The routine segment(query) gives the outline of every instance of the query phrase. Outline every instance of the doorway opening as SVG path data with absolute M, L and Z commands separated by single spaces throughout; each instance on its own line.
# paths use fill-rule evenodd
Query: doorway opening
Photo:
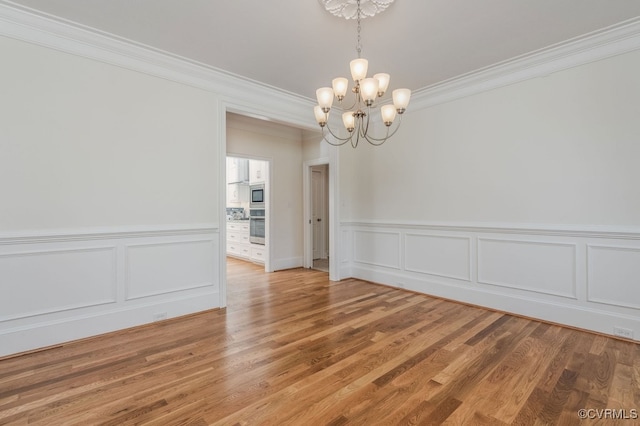
M 226 256 L 232 257 L 259 265 L 264 265 L 265 272 L 270 272 L 269 239 L 269 187 L 269 161 L 237 155 L 229 154 L 226 158 Z
M 305 225 L 304 234 L 304 267 L 324 271 L 331 275 L 333 256 L 335 249 L 332 233 L 334 229 L 332 210 L 333 206 L 332 197 L 332 170 L 328 158 L 320 158 L 320 159 L 305 161 L 303 167 L 303 192 Z
M 328 164 L 311 166 L 311 216 L 312 268 L 329 273 L 329 199 L 328 195 L 329 181 Z

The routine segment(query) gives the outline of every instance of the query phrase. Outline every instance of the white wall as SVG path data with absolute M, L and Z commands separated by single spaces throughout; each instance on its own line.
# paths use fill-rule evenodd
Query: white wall
M 323 158 L 329 158 L 334 147 L 323 141 L 320 131 L 316 132 L 304 130 L 303 133 L 303 161 L 317 160 Z
M 400 220 L 474 222 L 640 226 L 640 193 L 637 189 L 640 173 L 637 161 L 640 156 L 640 120 L 636 119 L 640 106 L 640 86 L 637 75 L 640 70 L 640 50 L 608 59 L 417 111 L 409 111 L 397 135 L 380 148 L 362 146 L 355 152 L 346 152 L 341 171 L 352 175 L 342 182 L 343 195 L 353 207 L 344 219 Z
M 181 315 L 219 306 L 218 242 L 218 157 L 217 96 L 211 92 L 9 38 L 0 37 L 2 64 L 0 71 L 0 195 L 0 356 L 153 321 L 158 318 Z
M 217 97 L 210 92 L 7 38 L 0 38 L 0 49 L 3 57 L 0 84 L 3 100 L 0 104 L 0 147 L 0 190 L 3 206 L 0 210 L 0 232 L 95 227 L 213 223 L 218 221 L 218 177 L 214 166 L 218 161 L 216 135 Z
M 270 212 L 271 230 L 270 239 L 272 259 L 270 264 L 274 270 L 284 269 L 302 266 L 303 247 L 302 208 L 302 131 L 297 128 L 235 114 L 227 113 L 227 152 L 230 156 L 237 155 L 269 160 L 271 164 L 269 179 L 272 203 Z
M 352 275 L 382 283 L 611 334 L 616 327 L 628 328 L 640 339 L 640 269 L 640 167 L 640 121 L 636 118 L 640 107 L 640 51 L 635 51 L 573 68 L 408 113 L 398 134 L 381 147 L 342 148 L 340 160 L 340 184 L 345 254 Z

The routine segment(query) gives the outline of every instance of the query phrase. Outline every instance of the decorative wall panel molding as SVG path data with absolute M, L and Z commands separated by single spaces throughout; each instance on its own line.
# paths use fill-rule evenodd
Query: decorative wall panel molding
M 0 300 L 0 322 L 5 321 L 94 306 L 116 302 L 116 250 L 115 246 L 67 249 L 32 250 L 0 253 L 0 274 L 2 285 L 2 296 Z
M 640 228 L 621 229 L 604 227 L 526 226 L 519 228 L 513 224 L 495 225 L 480 224 L 402 223 L 355 221 L 341 223 L 341 232 L 350 234 L 354 245 L 354 255 L 340 270 L 352 277 L 525 316 L 608 334 L 614 334 L 614 326 L 630 329 L 636 337 L 640 336 L 640 288 L 637 284 L 640 273 Z M 402 250 L 397 249 L 397 241 L 403 242 Z
M 352 256 L 352 245 L 351 238 L 352 234 L 348 231 L 343 229 L 340 233 L 341 237 L 341 256 L 342 254 L 341 263 L 346 264 L 350 263 Z
M 429 234 L 405 233 L 405 247 L 404 270 L 412 272 L 416 272 L 460 280 L 471 281 L 471 237 L 446 236 Z
M 478 238 L 478 283 L 494 285 L 576 299 L 576 244 L 551 243 L 527 240 L 501 239 L 492 239 Z
M 215 269 L 213 261 L 218 242 L 211 239 L 189 240 L 126 245 L 126 279 L 125 284 L 126 292 L 125 299 L 129 300 L 209 286 L 213 286 L 216 278 L 217 267 Z
M 103 229 L 14 233 L 9 236 L 0 236 L 0 280 L 3 286 L 3 295 L 0 301 L 0 356 L 31 350 L 167 318 L 219 307 L 220 303 L 218 228 L 214 225 L 176 225 L 156 228 L 135 228 L 108 231 Z
M 400 269 L 400 232 L 358 230 L 354 232 L 353 243 L 354 247 L 353 252 L 353 256 L 354 262 L 389 268 Z
M 616 306 L 623 306 L 640 310 L 640 247 L 596 245 L 589 244 L 587 248 L 588 264 L 588 300 L 592 302 L 601 303 Z

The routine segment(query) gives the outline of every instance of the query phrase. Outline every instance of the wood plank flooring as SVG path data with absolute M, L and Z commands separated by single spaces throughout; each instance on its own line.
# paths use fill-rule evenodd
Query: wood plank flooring
M 84 340 L 17 357 L 0 360 L 0 425 L 238 425 L 337 425 L 434 424 L 461 425 L 640 424 L 640 420 L 630 418 L 640 406 L 640 345 L 359 281 L 328 282 L 326 273 L 299 269 L 264 275 L 256 265 L 229 259 L 228 309 L 206 312 Z M 579 409 L 589 409 L 590 418 L 581 422 Z

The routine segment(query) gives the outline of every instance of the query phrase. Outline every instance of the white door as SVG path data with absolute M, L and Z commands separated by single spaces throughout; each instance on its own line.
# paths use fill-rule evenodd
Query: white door
M 326 259 L 326 218 L 326 189 L 325 184 L 326 176 L 324 168 L 312 168 L 312 221 L 313 259 Z

